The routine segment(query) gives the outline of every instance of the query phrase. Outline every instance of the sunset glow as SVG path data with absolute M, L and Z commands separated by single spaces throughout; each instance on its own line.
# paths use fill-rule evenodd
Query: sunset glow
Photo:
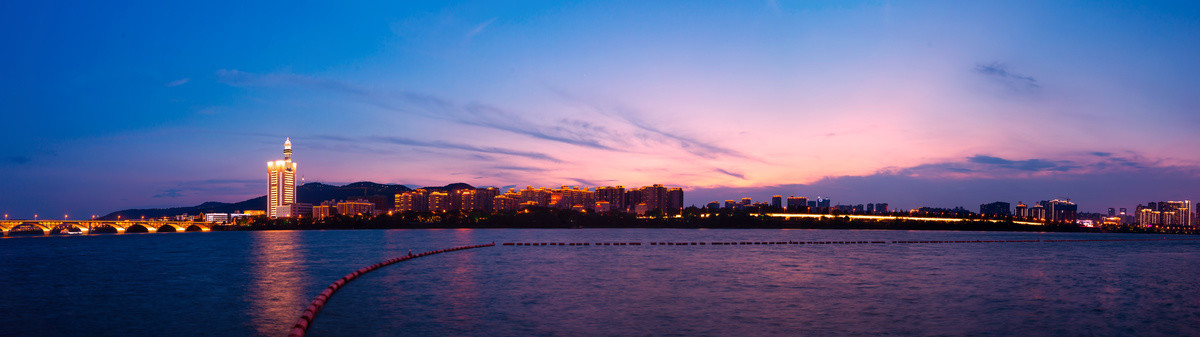
M 685 187 L 687 205 L 747 196 L 760 200 L 774 194 L 823 196 L 851 203 L 888 202 L 899 208 L 969 206 L 997 200 L 1034 202 L 1064 195 L 1090 212 L 1152 200 L 1197 199 L 1200 131 L 1198 10 L 1193 4 L 1120 3 L 1092 4 L 999 1 L 934 3 L 737 2 L 700 7 L 691 2 L 407 3 L 336 8 L 315 4 L 196 4 L 151 3 L 120 8 L 21 3 L 3 5 L 9 73 L 0 94 L 7 119 L 0 150 L 3 186 L 0 204 L 15 217 L 30 218 L 34 213 L 103 214 L 117 209 L 192 205 L 207 201 L 235 202 L 263 195 L 262 162 L 276 159 L 280 140 L 290 136 L 304 167 L 297 180 L 340 184 L 361 181 L 426 186 L 463 182 L 476 186 L 587 186 L 664 184 Z

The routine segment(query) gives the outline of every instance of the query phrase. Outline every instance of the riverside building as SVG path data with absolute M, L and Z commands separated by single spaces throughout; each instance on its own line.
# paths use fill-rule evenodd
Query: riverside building
M 287 206 L 290 214 L 290 205 L 296 203 L 296 163 L 292 161 L 292 145 L 289 138 L 285 139 L 284 148 L 284 159 L 270 162 L 267 163 L 268 169 L 269 188 L 267 196 L 267 215 L 271 218 L 275 218 L 279 216 L 279 211 L 283 208 Z

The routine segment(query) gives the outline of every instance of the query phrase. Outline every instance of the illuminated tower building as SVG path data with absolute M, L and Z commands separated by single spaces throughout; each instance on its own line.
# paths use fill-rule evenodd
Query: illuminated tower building
M 271 218 L 277 217 L 278 213 L 276 207 L 289 206 L 296 202 L 296 163 L 291 160 L 292 149 L 289 137 L 284 144 L 284 160 L 279 160 L 267 163 L 268 167 L 269 190 L 267 196 L 267 215 Z

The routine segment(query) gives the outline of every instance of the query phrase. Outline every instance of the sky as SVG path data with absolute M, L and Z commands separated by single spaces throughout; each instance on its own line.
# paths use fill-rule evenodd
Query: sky
M 1071 198 L 1086 212 L 1162 200 L 1200 200 L 1200 6 L 1192 2 L 1102 1 L 976 1 L 779 1 L 638 1 L 324 2 L 4 2 L 0 7 L 3 74 L 0 78 L 0 211 L 17 218 L 101 215 L 124 208 L 188 206 L 207 201 L 235 202 L 266 194 L 266 161 L 281 159 L 284 137 L 292 139 L 299 174 L 305 181 L 339 184 L 361 181 L 426 186 L 463 182 L 478 186 L 639 186 L 657 183 L 685 187 L 685 204 L 776 195 L 830 198 L 834 204 L 889 203 L 893 209 L 960 206 L 977 210 L 979 204 Z

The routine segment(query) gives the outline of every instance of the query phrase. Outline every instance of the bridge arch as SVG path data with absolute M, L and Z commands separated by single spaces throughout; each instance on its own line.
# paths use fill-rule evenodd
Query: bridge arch
M 22 223 L 16 224 L 4 230 L 5 234 L 24 233 L 28 233 L 36 231 L 40 231 L 42 235 L 46 235 L 50 234 L 53 228 L 39 222 L 24 222 Z
M 148 224 L 142 223 L 133 223 L 131 224 L 127 224 L 122 232 L 129 233 L 153 233 L 157 231 L 157 228 Z
M 160 224 L 156 229 L 157 232 L 182 232 L 186 230 L 180 226 L 175 224 L 168 223 L 166 224 Z
M 92 224 L 93 225 L 90 232 L 95 234 L 104 233 L 124 233 L 125 228 L 119 226 L 114 223 L 106 222 Z
M 46 232 L 49 234 L 57 234 L 62 233 L 65 231 L 69 231 L 72 229 L 79 229 L 81 233 L 86 234 L 90 231 L 89 227 L 80 223 L 76 222 L 63 222 L 53 226 L 46 225 L 51 229 Z

